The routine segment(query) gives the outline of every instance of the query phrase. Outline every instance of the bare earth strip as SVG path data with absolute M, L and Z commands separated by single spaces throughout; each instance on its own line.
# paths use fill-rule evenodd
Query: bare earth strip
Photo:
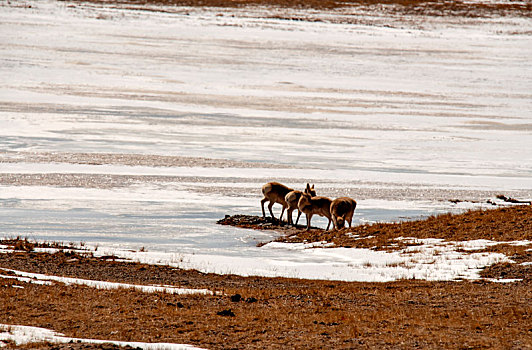
M 143 166 L 158 167 L 203 167 L 208 168 L 213 167 L 224 168 L 228 167 L 237 168 L 289 168 L 289 166 L 283 166 L 266 163 L 244 162 L 222 159 L 215 159 L 199 157 L 164 156 L 160 155 L 145 154 L 96 153 L 48 152 L 0 152 L 0 163 L 17 163 L 21 162 L 36 163 L 66 163 L 70 164 L 107 165 Z
M 246 187 L 234 186 L 238 183 L 264 183 L 272 180 L 269 176 L 244 178 L 201 176 L 141 175 L 134 175 L 66 173 L 0 173 L 0 185 L 19 186 L 47 186 L 109 189 L 149 183 L 154 184 L 189 183 L 189 189 L 197 193 L 238 196 L 257 195 L 260 191 Z M 295 167 L 290 165 L 255 162 L 245 162 L 226 159 L 218 159 L 198 157 L 167 156 L 148 154 L 49 152 L 5 152 L 0 152 L 0 164 L 29 163 L 47 164 L 54 163 L 92 165 L 107 165 L 159 167 L 237 168 L 290 169 Z M 497 191 L 453 188 L 431 185 L 373 182 L 375 181 L 346 181 L 305 178 L 288 178 L 278 177 L 274 180 L 286 183 L 310 183 L 318 184 L 321 195 L 338 196 L 338 185 L 343 188 L 341 194 L 362 200 L 367 199 L 424 200 L 428 198 L 439 201 L 467 201 L 482 202 L 501 194 Z M 529 198 L 532 194 L 529 190 L 512 190 L 504 193 L 510 197 Z M 216 183 L 216 186 L 194 186 L 193 184 Z
M 225 195 L 238 197 L 247 196 L 256 196 L 259 204 L 260 194 L 260 186 L 252 187 L 239 187 L 243 184 L 252 183 L 266 183 L 272 179 L 268 177 L 256 178 L 243 178 L 196 176 L 164 176 L 142 175 L 90 174 L 52 173 L 23 174 L 15 173 L 0 173 L 0 185 L 17 186 L 43 186 L 105 189 L 120 188 L 137 185 L 150 184 L 164 186 L 169 184 L 186 183 L 189 191 L 204 194 Z M 373 182 L 369 183 L 361 181 L 354 183 L 349 183 L 350 188 L 342 188 L 342 195 L 350 196 L 362 200 L 369 199 L 388 200 L 392 197 L 396 200 L 423 200 L 428 199 L 445 202 L 454 202 L 469 201 L 477 203 L 489 201 L 501 193 L 496 191 L 465 189 L 455 189 L 407 184 L 400 186 L 386 187 L 385 183 Z M 303 184 L 307 182 L 318 184 L 321 194 L 329 196 L 338 196 L 338 185 L 345 184 L 332 181 L 303 178 L 276 178 L 276 180 L 286 183 L 299 183 Z M 526 190 L 505 191 L 508 196 L 520 198 L 529 198 L 532 193 Z M 336 187 L 330 187 L 331 183 L 335 183 Z M 212 186 L 205 186 L 205 184 L 212 184 Z

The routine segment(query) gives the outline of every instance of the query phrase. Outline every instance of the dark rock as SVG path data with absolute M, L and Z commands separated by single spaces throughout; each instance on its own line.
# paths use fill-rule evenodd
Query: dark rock
M 237 302 L 241 301 L 242 298 L 240 294 L 236 294 L 232 296 L 231 297 L 231 301 L 233 302 Z
M 231 309 L 227 309 L 222 311 L 217 312 L 217 315 L 224 316 L 236 317 L 235 316 L 235 315 L 232 311 Z

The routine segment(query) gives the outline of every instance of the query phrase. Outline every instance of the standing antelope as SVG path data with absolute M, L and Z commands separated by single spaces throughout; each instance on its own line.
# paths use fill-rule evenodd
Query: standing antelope
M 331 204 L 330 207 L 330 211 L 332 218 L 333 223 L 335 228 L 340 229 L 344 227 L 346 220 L 349 224 L 349 227 L 351 227 L 352 218 L 357 204 L 356 201 L 351 198 L 347 197 L 336 198 Z
M 275 203 L 279 203 L 283 206 L 279 220 L 279 222 L 282 218 L 284 211 L 288 206 L 285 198 L 288 193 L 294 190 L 290 188 L 277 182 L 270 182 L 262 186 L 262 192 L 264 197 L 261 201 L 261 205 L 263 217 L 265 217 L 264 203 L 269 201 L 268 208 L 271 215 L 272 219 L 276 220 L 275 219 L 272 208 Z
M 331 216 L 330 209 L 332 201 L 329 198 L 320 196 L 316 197 L 311 197 L 311 195 L 307 193 L 302 193 L 301 197 L 298 203 L 298 207 L 301 212 L 305 213 L 307 220 L 307 226 L 306 231 L 310 230 L 311 217 L 315 214 L 326 217 L 329 219 L 328 225 L 326 230 L 328 230 L 330 226 L 331 222 Z
M 287 212 L 288 218 L 287 220 L 289 225 L 296 226 L 298 222 L 301 215 L 301 212 L 298 207 L 298 203 L 303 193 L 302 191 L 295 190 L 290 192 L 286 195 L 285 200 L 288 205 Z M 311 188 L 308 182 L 304 192 L 308 194 L 312 197 L 316 197 L 316 192 L 313 184 Z M 295 209 L 299 210 L 298 211 L 297 219 L 295 225 L 293 222 L 292 214 Z

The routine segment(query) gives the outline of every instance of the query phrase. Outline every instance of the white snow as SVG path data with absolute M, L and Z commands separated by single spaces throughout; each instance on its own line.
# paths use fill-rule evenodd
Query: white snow
M 135 348 L 139 348 L 147 350 L 189 350 L 202 349 L 184 344 L 162 343 L 150 343 L 108 340 L 77 338 L 66 337 L 62 334 L 49 329 L 29 326 L 14 325 L 0 324 L 0 347 L 5 346 L 1 341 L 12 341 L 17 345 L 21 345 L 31 343 L 45 342 L 56 343 L 64 343 L 77 342 L 93 344 L 111 343 L 120 346 L 130 346 Z
M 513 283 L 522 281 L 522 279 L 494 279 L 488 278 L 487 281 L 499 283 Z
M 478 273 L 483 267 L 500 262 L 512 262 L 504 254 L 494 253 L 475 253 L 457 252 L 468 242 L 444 242 L 440 240 L 425 240 L 424 244 L 408 247 L 402 250 L 390 253 L 368 249 L 334 248 L 323 242 L 305 244 L 272 242 L 262 247 L 260 254 L 252 253 L 248 256 L 226 256 L 215 251 L 202 254 L 178 254 L 171 252 L 139 252 L 114 248 L 99 247 L 94 256 L 114 255 L 119 258 L 151 264 L 162 264 L 187 269 L 193 268 L 206 273 L 233 274 L 245 276 L 264 276 L 273 277 L 280 276 L 298 278 L 372 282 L 383 282 L 402 279 L 449 280 L 480 278 Z M 79 283 L 91 286 L 105 288 L 123 285 L 104 282 L 83 280 L 16 272 L 19 276 L 35 278 L 39 280 L 54 280 L 66 283 Z M 473 245 L 479 250 L 496 242 L 487 241 L 483 242 L 475 241 Z M 141 286 L 149 291 L 153 291 L 152 287 Z
M 26 272 L 3 268 L 0 268 L 2 270 L 13 273 L 17 276 L 8 276 L 0 275 L 0 277 L 7 278 L 15 278 L 18 280 L 25 282 L 41 284 L 49 284 L 53 281 L 59 282 L 68 285 L 74 284 L 87 286 L 99 289 L 117 289 L 121 288 L 126 289 L 133 289 L 148 293 L 162 292 L 172 294 L 194 294 L 213 295 L 212 291 L 205 289 L 199 289 L 179 288 L 171 286 L 153 286 L 111 282 L 104 281 L 90 280 L 57 276 Z
M 8 279 L 12 279 L 27 283 L 30 283 L 44 285 L 51 285 L 54 284 L 50 281 L 46 281 L 34 279 L 35 278 L 17 276 L 7 275 L 1 275 L 0 273 L 0 278 Z M 13 287 L 21 287 L 19 286 L 13 285 Z
M 482 268 L 496 263 L 513 262 L 502 253 L 479 253 L 457 252 L 458 248 L 467 251 L 464 247 L 479 250 L 500 243 L 495 241 L 482 240 L 459 242 L 449 242 L 438 239 L 405 239 L 420 245 L 410 246 L 391 253 L 369 249 L 334 248 L 332 244 L 324 242 L 308 243 L 287 243 L 273 242 L 262 246 L 260 254 L 251 253 L 247 256 L 226 256 L 214 250 L 207 254 L 180 254 L 172 252 L 142 252 L 117 248 L 98 247 L 92 254 L 99 256 L 115 255 L 118 261 L 134 261 L 142 263 L 166 265 L 186 269 L 197 269 L 204 273 L 235 274 L 245 276 L 261 276 L 274 277 L 281 276 L 295 278 L 374 282 L 383 282 L 404 279 L 421 279 L 437 281 L 446 280 L 479 279 L 478 273 Z M 133 288 L 147 292 L 163 292 L 185 294 L 213 294 L 208 290 L 186 289 L 164 286 L 145 286 L 70 278 L 3 269 L 14 272 L 17 276 L 4 276 L 30 283 L 48 283 L 54 281 L 70 284 L 79 284 L 99 288 Z M 52 248 L 36 248 L 35 251 L 53 253 L 59 250 Z M 83 250 L 71 249 L 83 253 L 96 248 L 86 244 Z M 517 245 L 531 244 L 526 242 L 512 242 Z
M 450 244 L 454 245 L 458 248 L 465 250 L 481 250 L 491 246 L 505 244 L 517 246 L 524 246 L 531 245 L 532 241 L 527 240 L 513 241 L 493 241 L 485 239 L 472 240 L 462 241 L 446 241 L 442 239 L 436 239 L 432 238 L 426 239 L 422 239 L 410 237 L 400 237 L 396 240 L 402 240 L 409 243 L 438 246 L 442 246 Z

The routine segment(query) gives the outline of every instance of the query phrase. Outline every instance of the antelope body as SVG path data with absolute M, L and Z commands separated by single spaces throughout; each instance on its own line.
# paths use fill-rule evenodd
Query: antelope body
M 315 197 L 311 197 L 311 195 L 306 193 L 302 193 L 298 203 L 298 207 L 301 212 L 305 213 L 307 220 L 307 232 L 310 228 L 311 219 L 314 214 L 326 217 L 329 219 L 328 225 L 326 230 L 328 230 L 330 226 L 331 220 L 331 214 L 330 209 L 332 201 L 328 198 L 319 196 Z
M 347 197 L 341 197 L 336 199 L 331 203 L 330 207 L 330 211 L 333 224 L 336 229 L 340 229 L 344 227 L 346 220 L 351 228 L 352 218 L 357 204 L 356 201 L 351 198 Z
M 261 201 L 261 205 L 263 217 L 265 217 L 264 203 L 269 202 L 268 207 L 269 211 L 271 215 L 272 219 L 275 219 L 272 208 L 275 203 L 279 203 L 283 206 L 279 220 L 282 218 L 284 211 L 288 206 L 285 198 L 288 193 L 294 190 L 284 185 L 277 182 L 270 182 L 262 186 L 262 192 L 264 197 Z
M 303 193 L 302 191 L 295 190 L 290 192 L 286 195 L 285 200 L 288 205 L 287 211 L 288 219 L 287 219 L 289 226 L 290 224 L 296 226 L 298 222 L 301 215 L 301 212 L 298 207 L 298 203 Z M 308 194 L 312 197 L 316 197 L 316 192 L 313 184 L 311 188 L 308 182 L 304 192 Z M 294 225 L 292 215 L 293 211 L 297 209 L 298 213 L 295 225 Z

